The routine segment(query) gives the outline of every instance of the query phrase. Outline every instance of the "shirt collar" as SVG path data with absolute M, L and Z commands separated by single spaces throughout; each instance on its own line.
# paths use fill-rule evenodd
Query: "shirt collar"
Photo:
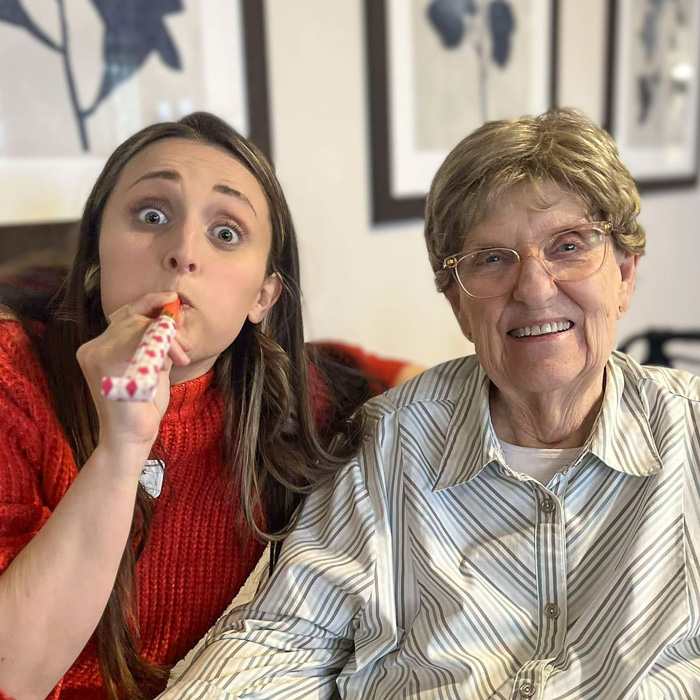
M 494 461 L 504 461 L 491 421 L 489 406 L 489 392 L 490 382 L 480 363 L 475 362 L 475 366 L 468 375 L 464 386 L 456 401 L 455 409 L 447 427 L 445 445 L 438 471 L 438 476 L 433 488 L 437 490 L 462 484 L 473 478 L 488 464 Z
M 642 380 L 641 369 L 637 378 L 632 371 L 627 376 L 624 368 L 629 358 L 614 352 L 606 366 L 606 384 L 602 407 L 583 453 L 590 452 L 613 470 L 636 476 L 648 476 L 656 473 L 663 467 L 649 424 L 649 409 L 639 388 Z M 480 363 L 476 362 L 457 400 L 454 412 L 447 427 L 445 445 L 433 490 L 438 490 L 463 484 L 476 476 L 484 467 L 493 462 L 503 463 L 504 459 L 490 418 L 489 401 L 490 382 Z
M 636 476 L 647 476 L 657 473 L 663 466 L 649 423 L 649 407 L 642 389 L 644 379 L 641 367 L 622 353 L 614 352 L 606 366 L 606 385 L 602 408 L 585 448 L 608 466 L 619 472 Z

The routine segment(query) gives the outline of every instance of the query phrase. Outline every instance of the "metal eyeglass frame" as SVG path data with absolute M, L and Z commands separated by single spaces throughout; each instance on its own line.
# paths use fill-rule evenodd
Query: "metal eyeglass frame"
M 560 282 L 547 266 L 542 257 L 542 251 L 551 241 L 570 230 L 580 227 L 591 228 L 606 236 L 606 242 L 610 239 L 613 232 L 624 232 L 624 229 L 615 227 L 611 221 L 582 222 L 562 229 L 544 241 L 536 254 L 520 255 L 515 249 L 497 246 L 481 250 L 474 250 L 448 256 L 443 261 L 442 269 L 450 270 L 458 284 L 467 295 L 473 298 L 484 299 L 495 298 L 508 293 L 514 289 L 517 283 L 517 278 L 512 287 L 497 294 L 486 296 L 478 296 L 468 291 L 457 273 L 457 267 L 463 259 L 476 253 L 483 253 L 493 250 L 506 250 L 515 254 L 519 265 L 526 257 L 536 257 L 546 272 L 553 280 Z M 591 273 L 572 281 L 579 281 L 590 278 L 602 269 L 607 257 L 607 245 L 599 267 Z

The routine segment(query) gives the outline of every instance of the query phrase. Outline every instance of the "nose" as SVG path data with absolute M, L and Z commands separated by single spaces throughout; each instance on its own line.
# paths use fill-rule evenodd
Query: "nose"
M 185 222 L 182 226 L 174 227 L 169 233 L 166 240 L 166 247 L 162 262 L 163 266 L 169 271 L 174 271 L 181 274 L 189 274 L 199 271 L 201 265 L 197 248 L 197 244 L 199 237 L 197 228 L 195 223 Z
M 543 306 L 558 293 L 556 282 L 543 265 L 540 259 L 533 255 L 521 256 L 517 281 L 513 291 L 513 298 L 531 307 Z

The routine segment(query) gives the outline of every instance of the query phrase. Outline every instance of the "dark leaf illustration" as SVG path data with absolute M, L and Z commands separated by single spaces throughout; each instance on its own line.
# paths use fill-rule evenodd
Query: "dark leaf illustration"
M 493 0 L 481 2 L 477 0 L 433 0 L 427 10 L 427 19 L 438 34 L 446 48 L 454 48 L 464 41 L 469 41 L 475 50 L 478 63 L 478 78 L 479 104 L 483 122 L 488 118 L 488 92 L 487 87 L 489 70 L 492 63 L 502 68 L 509 62 L 512 36 L 516 28 L 516 17 L 511 5 L 507 0 Z M 491 47 L 490 56 L 488 51 L 489 37 Z
M 659 25 L 659 7 L 653 7 L 644 15 L 643 24 L 640 37 L 645 50 L 647 61 L 651 58 L 655 52 L 658 41 Z
M 473 15 L 477 14 L 478 10 L 477 3 L 476 5 L 476 0 L 461 0 L 464 7 L 464 11 L 466 14 Z
M 0 21 L 4 21 L 21 27 L 28 31 L 37 39 L 54 50 L 58 50 L 59 48 L 52 39 L 45 34 L 40 28 L 36 26 L 20 4 L 20 0 L 0 0 Z
M 675 0 L 674 4 L 675 8 L 675 12 L 674 14 L 676 23 L 680 26 L 686 25 L 689 21 L 689 16 L 688 18 L 690 8 L 686 8 L 681 0 Z
M 673 49 L 677 48 L 680 39 L 679 35 L 684 29 L 688 21 L 688 9 L 682 0 L 646 0 L 645 8 L 639 38 L 647 64 L 653 64 L 659 52 L 664 46 Z M 647 122 L 656 101 L 660 98 L 661 76 L 657 70 L 651 73 L 641 71 L 637 76 L 637 105 L 638 109 L 637 118 L 638 123 L 643 124 Z M 683 82 L 673 84 L 673 90 L 686 91 L 687 85 Z M 665 16 L 673 20 L 672 24 L 664 23 L 664 10 L 668 10 Z
M 446 47 L 452 48 L 458 46 L 462 40 L 465 30 L 463 19 L 463 14 L 471 10 L 476 11 L 473 0 L 466 2 L 462 0 L 434 0 L 430 5 L 427 12 L 429 20 L 437 32 Z
M 638 76 L 638 90 L 639 104 L 638 123 L 645 123 L 649 117 L 660 79 L 658 74 L 642 76 Z
M 490 4 L 488 10 L 489 22 L 488 22 L 491 34 L 492 44 L 492 58 L 495 63 L 501 67 L 505 66 L 509 59 L 511 43 L 511 35 L 515 28 L 515 20 L 511 7 L 506 0 L 493 0 Z
M 91 113 L 118 85 L 131 77 L 142 65 L 153 51 L 157 53 L 167 66 L 177 70 L 182 67 L 178 51 L 163 21 L 166 15 L 182 11 L 182 0 L 118 0 L 92 0 L 103 20 L 105 27 L 104 52 L 104 68 L 101 86 L 93 105 L 86 113 Z
M 134 75 L 153 52 L 157 53 L 166 65 L 175 70 L 181 70 L 181 63 L 178 51 L 164 23 L 165 15 L 183 11 L 182 0 L 92 0 L 104 24 L 104 66 L 99 91 L 91 107 L 85 109 L 80 103 L 69 47 L 70 28 L 64 0 L 55 0 L 59 16 L 61 36 L 60 43 L 56 43 L 36 25 L 22 7 L 20 0 L 0 0 L 0 20 L 24 28 L 37 39 L 60 54 L 62 59 L 70 101 L 76 121 L 83 150 L 89 151 L 87 119 L 114 88 Z

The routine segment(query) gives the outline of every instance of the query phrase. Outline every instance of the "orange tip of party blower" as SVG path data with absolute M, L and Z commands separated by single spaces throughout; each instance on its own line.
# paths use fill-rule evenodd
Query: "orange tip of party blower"
M 179 298 L 167 304 L 163 307 L 161 311 L 161 315 L 166 315 L 176 320 L 181 306 L 181 302 Z
M 179 298 L 163 307 L 159 316 L 148 327 L 123 376 L 119 377 L 103 377 L 101 387 L 102 395 L 111 400 L 149 402 L 154 399 L 158 385 L 158 379 L 171 344 L 177 330 L 177 317 L 181 304 Z

